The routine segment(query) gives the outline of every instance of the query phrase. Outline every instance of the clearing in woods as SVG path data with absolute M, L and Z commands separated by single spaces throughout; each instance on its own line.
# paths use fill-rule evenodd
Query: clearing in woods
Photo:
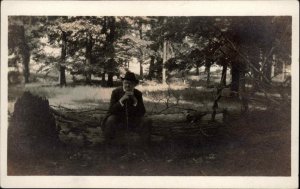
M 106 88 L 87 86 L 66 87 L 62 88 L 56 86 L 36 84 L 30 84 L 25 87 L 17 86 L 9 87 L 9 115 L 12 115 L 14 104 L 19 96 L 26 90 L 30 91 L 34 94 L 47 98 L 52 108 L 59 108 L 76 116 L 80 115 L 79 119 L 88 118 L 94 124 L 93 128 L 88 126 L 84 129 L 69 132 L 63 127 L 59 138 L 67 144 L 57 148 L 53 151 L 46 154 L 38 153 L 40 158 L 35 158 L 34 153 L 30 158 L 24 159 L 12 158 L 8 160 L 8 175 L 132 175 L 159 176 L 163 175 L 178 176 L 190 175 L 199 176 L 289 176 L 291 172 L 290 156 L 291 152 L 291 128 L 290 111 L 266 110 L 262 105 L 251 103 L 248 114 L 229 117 L 225 125 L 212 137 L 206 136 L 197 137 L 183 136 L 177 138 L 152 136 L 152 145 L 146 150 L 137 143 L 133 142 L 128 145 L 125 141 L 108 147 L 103 146 L 100 136 L 101 132 L 100 126 L 99 114 L 103 114 L 107 109 L 112 88 Z M 141 85 L 137 87 L 143 92 L 145 104 L 148 114 L 167 114 L 180 113 L 188 109 L 204 110 L 211 109 L 212 105 L 214 89 L 209 89 L 198 87 L 152 85 Z M 219 109 L 226 108 L 230 115 L 240 110 L 240 103 L 237 99 L 223 97 L 220 102 Z M 160 127 L 173 126 L 173 123 L 163 123 Z M 89 143 L 84 142 L 83 137 L 88 138 Z M 180 124 L 189 127 L 187 123 Z M 82 133 L 86 133 L 84 137 Z

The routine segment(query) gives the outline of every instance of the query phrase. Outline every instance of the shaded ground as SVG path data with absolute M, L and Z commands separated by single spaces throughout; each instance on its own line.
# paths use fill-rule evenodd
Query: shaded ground
M 217 176 L 289 176 L 291 172 L 291 112 L 287 111 L 265 111 L 252 109 L 247 115 L 232 118 L 225 127 L 219 129 L 218 135 L 210 137 L 166 139 L 158 142 L 153 141 L 149 149 L 144 149 L 137 145 L 130 146 L 129 151 L 126 144 L 108 146 L 100 145 L 92 147 L 60 146 L 53 150 L 46 149 L 29 153 L 27 158 L 16 156 L 8 159 L 8 175 L 131 175 L 148 176 L 173 175 Z M 100 103 L 106 109 L 112 88 L 103 90 L 98 87 L 73 87 L 61 88 L 50 86 L 42 86 L 26 88 L 34 93 L 48 98 L 50 103 L 56 105 L 63 105 L 70 108 L 98 108 Z M 209 90 L 204 93 L 201 88 L 180 88 L 172 90 L 173 99 L 179 97 L 181 105 L 187 108 L 210 107 L 209 101 L 211 101 L 213 91 Z M 146 102 L 148 112 L 160 111 L 165 105 L 162 100 L 167 92 L 161 89 L 161 85 L 154 88 L 142 88 Z M 9 116 L 13 111 L 14 101 L 25 91 L 24 87 L 17 88 L 9 87 L 8 95 L 9 105 Z M 239 104 L 236 100 L 221 98 L 220 107 L 240 109 Z M 252 107 L 259 107 L 259 104 L 252 104 Z M 17 149 L 10 149 L 18 154 Z M 172 108 L 164 112 L 172 111 Z
M 165 175 L 170 175 L 221 176 L 289 176 L 291 168 L 290 163 L 290 130 L 290 120 L 288 111 L 285 115 L 281 113 L 261 111 L 255 111 L 244 117 L 239 118 L 235 118 L 225 127 L 220 129 L 218 135 L 210 138 L 184 139 L 185 138 L 161 141 L 159 143 L 153 142 L 148 150 L 143 149 L 140 145 L 130 146 L 129 151 L 126 145 L 113 145 L 108 147 L 103 145 L 87 148 L 79 148 L 68 146 L 60 147 L 53 151 L 49 150 L 46 152 L 35 152 L 30 158 L 24 159 L 8 159 L 8 175 L 140 175 L 150 175 L 154 176 Z M 130 156 L 126 156 L 129 152 Z

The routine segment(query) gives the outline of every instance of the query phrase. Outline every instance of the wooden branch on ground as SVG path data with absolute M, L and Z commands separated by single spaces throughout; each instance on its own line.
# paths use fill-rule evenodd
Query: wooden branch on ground
M 63 113 L 55 109 L 50 107 L 50 111 L 55 115 L 53 116 L 57 116 L 68 120 L 79 121 L 79 120 L 72 117 L 67 116 Z
M 204 129 L 209 128 L 217 128 L 224 124 L 224 119 L 226 111 L 222 110 L 217 110 L 216 113 L 215 120 L 212 122 L 211 117 L 213 111 L 197 111 L 180 113 L 170 114 L 158 114 L 148 115 L 147 117 L 151 119 L 153 123 L 152 134 L 157 135 L 170 137 L 187 136 L 197 136 L 204 135 Z M 57 126 L 63 130 L 63 133 L 69 133 L 74 131 L 78 132 L 82 132 L 88 130 L 88 128 L 95 128 L 100 127 L 102 121 L 105 116 L 106 115 L 101 113 L 96 115 L 92 118 L 89 114 L 80 114 L 61 111 L 51 108 L 51 111 L 55 117 Z
M 84 116 L 78 117 L 77 114 L 73 115 L 74 113 L 67 112 L 61 111 L 59 111 L 55 109 L 50 107 L 50 110 L 53 114 L 58 124 L 62 122 L 69 123 L 69 125 L 73 125 L 73 126 L 70 127 L 74 127 L 74 125 L 82 125 L 80 126 L 82 127 L 97 127 L 100 125 L 101 119 L 102 118 L 103 118 L 105 114 L 100 114 L 99 118 L 100 118 L 99 122 L 96 121 L 98 120 L 92 121 L 90 116 Z
M 65 109 L 72 112 L 81 113 L 96 111 L 103 111 L 107 112 L 109 110 L 107 109 L 98 108 L 92 109 L 88 109 L 82 110 L 72 109 L 59 105 L 60 106 L 50 105 L 50 107 L 53 107 L 57 109 Z

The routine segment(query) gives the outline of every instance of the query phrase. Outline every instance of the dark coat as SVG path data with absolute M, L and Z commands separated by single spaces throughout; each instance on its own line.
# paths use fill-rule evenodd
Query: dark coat
M 133 106 L 133 102 L 130 98 L 126 103 L 125 101 L 124 106 L 121 105 L 119 101 L 120 99 L 125 93 L 123 89 L 123 87 L 119 87 L 115 89 L 112 92 L 110 103 L 109 112 L 108 110 L 108 115 L 116 115 L 121 117 L 125 117 L 126 116 L 126 112 L 125 108 L 127 105 L 128 115 L 130 117 L 140 117 L 144 116 L 145 112 L 146 112 L 145 109 L 143 101 L 142 94 L 139 90 L 135 89 L 134 90 L 134 95 L 137 99 L 138 102 L 136 106 Z

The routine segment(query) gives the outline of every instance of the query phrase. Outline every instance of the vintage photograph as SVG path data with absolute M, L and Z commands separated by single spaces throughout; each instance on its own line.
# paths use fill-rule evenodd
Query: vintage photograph
M 292 172 L 292 55 L 292 29 L 293 17 L 289 15 L 235 16 L 113 16 L 77 15 L 7 15 L 7 75 L 1 75 L 7 78 L 7 170 L 7 176 L 202 176 L 234 176 L 292 177 Z
M 8 85 L 9 113 L 8 142 L 8 175 L 170 175 L 231 176 L 235 175 L 258 176 L 291 176 L 290 146 L 291 120 L 291 16 L 233 17 L 173 17 L 51 16 L 9 16 L 8 35 L 9 59 Z

